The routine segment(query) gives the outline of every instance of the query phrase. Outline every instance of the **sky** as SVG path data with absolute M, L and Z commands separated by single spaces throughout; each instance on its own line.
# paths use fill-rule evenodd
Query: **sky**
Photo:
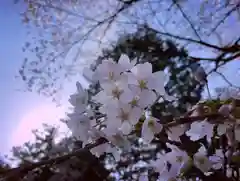
M 0 77 L 0 147 L 0 153 L 4 154 L 8 152 L 11 147 L 15 144 L 24 142 L 29 136 L 31 132 L 31 128 L 37 128 L 43 122 L 56 124 L 59 118 L 64 116 L 64 113 L 67 108 L 67 104 L 62 107 L 57 107 L 55 103 L 52 103 L 50 99 L 39 95 L 33 92 L 24 92 L 24 83 L 14 77 L 18 74 L 18 70 L 23 60 L 24 56 L 21 48 L 27 38 L 26 34 L 26 30 L 22 24 L 18 14 L 19 10 L 18 7 L 13 5 L 11 0 L 1 0 L 0 3 Z M 221 70 L 232 83 L 240 85 L 238 70 L 240 66 L 239 60 L 230 63 Z M 211 89 L 215 87 L 225 85 L 225 83 L 220 77 L 212 76 L 210 82 L 211 82 L 210 87 Z M 68 94 L 74 90 L 74 83 L 70 83 L 68 86 L 69 88 Z
M 21 142 L 28 137 L 31 132 L 28 127 L 32 126 L 33 128 L 40 126 L 39 122 L 55 123 L 61 117 L 65 115 L 62 107 L 58 107 L 47 98 L 39 95 L 33 92 L 24 92 L 25 84 L 14 76 L 18 75 L 18 70 L 23 60 L 24 56 L 21 48 L 27 38 L 26 34 L 26 30 L 22 24 L 18 14 L 19 10 L 18 7 L 13 5 L 11 0 L 2 0 L 0 3 L 0 22 L 1 26 L 0 31 L 0 102 L 0 153 L 6 153 L 16 142 Z M 24 125 L 23 122 L 29 122 Z M 27 128 L 22 132 L 25 126 Z

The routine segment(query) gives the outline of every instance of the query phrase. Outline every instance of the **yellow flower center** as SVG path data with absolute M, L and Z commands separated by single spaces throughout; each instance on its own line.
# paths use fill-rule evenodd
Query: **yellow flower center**
M 151 129 L 153 129 L 155 125 L 155 123 L 153 119 L 152 119 L 148 121 L 148 127 Z
M 112 90 L 112 93 L 113 97 L 117 98 L 118 99 L 119 99 L 121 94 L 122 94 L 123 91 L 121 90 L 117 87 L 116 88 Z
M 203 165 L 205 163 L 205 159 L 203 158 L 198 158 L 198 160 L 199 164 Z
M 132 107 L 136 107 L 138 105 L 138 101 L 139 99 L 138 98 L 134 98 L 130 103 Z
M 181 163 L 183 161 L 183 157 L 181 156 L 176 156 L 176 162 Z
M 128 112 L 124 112 L 124 111 L 122 108 L 120 111 L 119 118 L 123 121 L 125 121 L 129 119 L 129 113 Z
M 143 80 L 139 80 L 138 83 L 140 88 L 142 89 L 146 89 L 147 87 L 147 82 Z

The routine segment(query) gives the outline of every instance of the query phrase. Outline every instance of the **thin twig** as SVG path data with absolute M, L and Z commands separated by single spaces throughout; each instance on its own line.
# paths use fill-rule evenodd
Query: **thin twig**
M 216 71 L 214 72 L 221 76 L 223 80 L 229 84 L 229 86 L 239 89 L 240 87 L 231 83 L 226 77 L 226 76 L 221 73 L 221 72 Z
M 162 32 L 153 28 L 149 27 L 145 27 L 148 29 L 159 34 L 170 37 L 180 40 L 188 41 L 194 43 L 204 46 L 215 49 L 219 51 L 224 51 L 227 49 L 225 48 L 224 48 L 211 44 L 208 43 L 200 40 L 196 40 L 191 38 L 182 37 L 182 36 L 175 35 L 168 33 Z
M 237 4 L 237 5 L 228 11 L 225 15 L 215 26 L 208 35 L 209 37 L 215 30 L 216 32 L 216 30 L 229 16 L 240 7 L 240 3 Z
M 201 42 L 201 38 L 194 26 L 190 19 L 183 10 L 179 3 L 175 0 L 172 0 L 173 2 L 177 7 L 180 11 L 183 17 L 184 17 L 191 27 L 195 34 Z

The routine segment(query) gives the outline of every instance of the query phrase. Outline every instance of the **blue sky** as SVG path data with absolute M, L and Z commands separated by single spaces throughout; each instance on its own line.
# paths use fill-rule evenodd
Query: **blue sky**
M 18 69 L 21 65 L 24 55 L 21 50 L 21 48 L 27 38 L 26 34 L 26 30 L 22 24 L 18 14 L 19 10 L 18 7 L 13 5 L 11 0 L 0 0 L 0 22 L 1 26 L 0 33 L 0 104 L 0 129 L 1 127 L 0 136 L 0 153 L 6 153 L 11 146 L 13 137 L 18 130 L 18 136 L 21 135 L 18 128 L 21 121 L 25 118 L 25 119 L 34 117 L 34 115 L 29 115 L 30 112 L 41 109 L 41 111 L 35 111 L 39 114 L 48 114 L 41 108 L 46 107 L 52 110 L 49 114 L 53 114 L 52 116 L 43 118 L 45 122 L 49 122 L 52 117 L 58 118 L 57 117 L 59 110 L 66 110 L 63 108 L 56 108 L 55 104 L 51 102 L 51 100 L 37 94 L 28 92 L 19 91 L 17 89 L 24 90 L 24 83 L 14 77 L 18 74 Z M 239 60 L 233 62 L 227 66 L 225 66 L 222 70 L 229 80 L 236 84 L 240 85 L 239 76 L 237 71 L 240 66 Z M 210 88 L 218 86 L 225 85 L 224 81 L 220 77 L 212 76 L 210 82 L 211 80 Z M 73 86 L 70 84 L 71 90 Z M 30 131 L 26 127 L 26 131 Z
M 50 107 L 51 109 L 55 109 L 55 104 L 51 102 L 51 100 L 39 95 L 36 93 L 24 92 L 24 86 L 23 82 L 15 78 L 16 75 L 18 75 L 18 68 L 20 67 L 24 57 L 25 56 L 22 52 L 21 48 L 27 38 L 26 34 L 26 30 L 22 24 L 20 18 L 18 14 L 19 10 L 17 6 L 14 6 L 11 0 L 4 0 L 0 2 L 0 22 L 1 26 L 0 33 L 0 96 L 0 124 L 1 128 L 0 135 L 0 152 L 5 153 L 11 148 L 12 137 L 16 132 L 21 120 L 25 117 L 29 117 L 28 113 L 35 109 L 40 109 L 45 106 L 46 107 Z M 44 120 L 48 122 L 52 120 Z M 26 132 L 30 132 L 27 129 Z
M 24 29 L 21 25 L 20 19 L 17 14 L 15 9 L 10 3 L 10 1 L 1 1 L 0 6 L 0 21 L 1 25 L 0 34 L 0 58 L 1 56 L 0 65 L 0 83 L 1 87 L 0 92 L 0 108 L 1 122 L 0 120 L 1 128 L 1 135 L 0 139 L 1 143 L 0 148 L 1 151 L 6 151 L 6 149 L 9 145 L 9 133 L 14 130 L 14 125 L 21 116 L 23 111 L 29 108 L 29 104 L 36 102 L 36 97 L 34 94 L 17 92 L 16 89 L 21 86 L 20 82 L 16 81 L 14 77 L 16 74 L 21 63 L 23 56 L 21 52 L 21 46 L 26 38 Z

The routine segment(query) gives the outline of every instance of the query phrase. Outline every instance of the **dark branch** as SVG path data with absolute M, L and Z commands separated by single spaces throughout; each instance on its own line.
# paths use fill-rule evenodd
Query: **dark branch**
M 204 46 L 214 49 L 218 50 L 219 51 L 225 51 L 226 48 L 222 48 L 218 46 L 211 44 L 208 43 L 200 40 L 197 40 L 189 38 L 183 37 L 176 35 L 175 35 L 168 33 L 162 32 L 160 31 L 147 26 L 146 28 L 145 26 L 145 28 L 150 30 L 156 33 L 166 36 L 171 37 L 176 39 L 190 42 L 198 44 Z

